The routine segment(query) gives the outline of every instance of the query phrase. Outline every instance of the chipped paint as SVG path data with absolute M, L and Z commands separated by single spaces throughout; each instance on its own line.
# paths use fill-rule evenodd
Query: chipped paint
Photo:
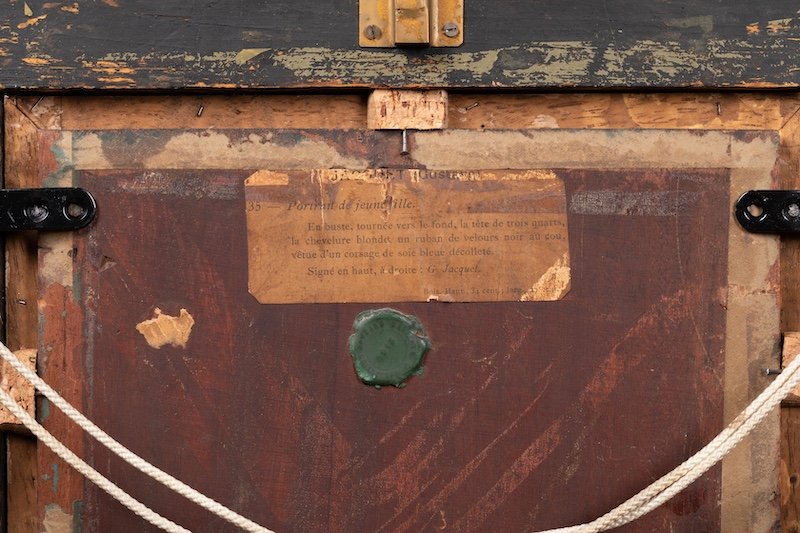
M 82 64 L 85 67 L 90 69 L 95 72 L 107 74 L 131 74 L 136 71 L 132 68 L 121 64 L 117 62 L 104 60 L 99 60 L 95 62 L 83 61 Z
M 638 85 L 647 86 L 717 86 L 724 80 L 733 85 L 760 86 L 797 85 L 790 69 L 771 71 L 767 80 L 763 70 L 752 67 L 756 62 L 760 65 L 766 57 L 794 56 L 798 45 L 788 38 L 768 43 L 746 39 L 706 39 L 702 47 L 688 46 L 686 42 L 640 39 L 621 46 L 614 42 L 605 44 L 594 41 L 557 41 L 535 42 L 489 50 L 417 55 L 394 50 L 315 47 L 273 48 L 257 47 L 207 53 L 119 51 L 94 56 L 82 54 L 70 59 L 80 64 L 101 61 L 113 61 L 138 73 L 151 72 L 162 86 L 167 79 L 179 79 L 183 87 L 286 87 L 298 85 L 337 86 L 347 85 L 485 87 L 555 87 L 588 85 L 610 87 Z M 136 85 L 143 87 L 156 86 L 137 77 L 131 82 L 98 80 L 90 71 L 76 71 L 87 82 Z M 702 16 L 671 20 L 671 24 L 679 30 L 684 26 L 708 29 L 710 21 Z M 785 33 L 783 19 L 776 19 L 772 25 L 774 32 Z M 254 76 L 252 62 L 257 57 L 260 75 Z M 758 23 L 747 27 L 748 34 L 758 33 Z M 732 69 L 750 74 L 731 74 Z M 281 74 L 273 77 L 265 75 L 274 71 Z M 794 19 L 789 28 L 797 27 Z
M 37 17 L 30 18 L 30 19 L 17 25 L 17 29 L 24 29 L 38 24 L 42 20 L 47 19 L 47 14 L 44 14 Z
M 23 2 L 23 11 L 24 15 L 28 17 L 32 17 L 33 16 L 33 12 L 29 5 L 28 6 L 27 2 Z
M 248 48 L 240 50 L 234 57 L 232 61 L 238 65 L 241 65 L 258 56 L 268 51 L 268 48 Z
M 42 525 L 44 529 L 44 533 L 73 533 L 73 516 L 64 512 L 58 504 L 48 504 L 45 508 L 45 513 Z
M 531 288 L 520 297 L 520 301 L 552 301 L 561 299 L 570 289 L 571 270 L 568 252 L 561 256 L 534 284 Z
M 32 65 L 46 65 L 50 63 L 49 59 L 41 57 L 26 57 L 21 60 L 25 63 Z
M 113 84 L 124 84 L 126 85 L 131 84 L 135 84 L 135 80 L 133 78 L 116 76 L 118 77 L 98 77 L 97 80 L 104 83 Z
M 778 33 L 782 33 L 787 32 L 790 28 L 795 19 L 793 18 L 786 18 L 782 19 L 771 20 L 766 24 L 767 32 L 773 34 Z
M 79 4 L 76 2 L 70 5 L 60 7 L 61 11 L 62 11 L 74 14 L 79 14 L 80 10 Z
M 152 347 L 158 349 L 166 345 L 177 347 L 185 348 L 188 341 L 195 322 L 193 318 L 186 309 L 180 309 L 179 316 L 175 317 L 163 313 L 160 308 L 154 308 L 154 318 L 143 321 L 136 325 L 136 329 L 145 339 L 148 344 Z

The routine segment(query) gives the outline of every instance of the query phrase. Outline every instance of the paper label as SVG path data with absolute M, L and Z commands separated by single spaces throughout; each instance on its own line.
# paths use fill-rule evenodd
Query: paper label
M 538 170 L 435 171 L 414 169 L 381 169 L 359 170 L 326 169 L 320 170 L 257 171 L 246 180 L 245 189 L 249 255 L 249 291 L 260 303 L 311 303 L 425 301 L 481 302 L 486 301 L 545 301 L 561 299 L 570 287 L 570 260 L 564 183 L 554 172 Z

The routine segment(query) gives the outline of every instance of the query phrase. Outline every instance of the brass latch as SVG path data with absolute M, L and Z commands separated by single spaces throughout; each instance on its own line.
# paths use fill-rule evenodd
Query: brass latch
M 463 0 L 359 0 L 359 44 L 363 47 L 392 47 L 402 45 L 419 45 L 437 47 L 457 47 L 463 43 Z

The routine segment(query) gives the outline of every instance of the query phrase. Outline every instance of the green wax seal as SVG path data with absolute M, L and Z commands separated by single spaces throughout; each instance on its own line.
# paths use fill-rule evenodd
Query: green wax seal
M 431 346 L 430 341 L 425 335 L 422 326 L 416 318 L 388 308 L 363 311 L 357 316 L 353 326 L 355 333 L 349 338 L 349 346 L 356 372 L 362 382 L 379 387 L 383 385 L 391 385 L 402 388 L 406 379 L 422 372 L 422 359 Z

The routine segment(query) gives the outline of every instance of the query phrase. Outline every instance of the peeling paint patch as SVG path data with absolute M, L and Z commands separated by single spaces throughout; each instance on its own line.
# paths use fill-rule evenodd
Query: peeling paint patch
M 570 286 L 571 270 L 568 254 L 564 254 L 561 258 L 546 271 L 528 291 L 521 296 L 520 301 L 552 301 L 561 299 L 569 290 Z
M 46 65 L 50 63 L 50 60 L 42 57 L 26 57 L 21 60 L 25 63 L 32 65 Z
M 46 14 L 31 18 L 30 19 L 17 25 L 17 29 L 24 29 L 38 24 L 42 20 L 47 19 L 47 14 Z
M 252 59 L 257 56 L 260 55 L 269 50 L 268 48 L 246 48 L 248 49 L 243 49 L 237 53 L 233 60 L 235 64 L 241 65 Z
M 42 524 L 45 533 L 72 533 L 73 518 L 72 515 L 66 513 L 56 504 L 50 504 L 45 507 L 45 515 Z
M 124 51 L 105 53 L 100 57 L 80 55 L 74 59 L 80 62 L 101 60 L 120 61 L 139 72 L 153 72 L 162 80 L 172 79 L 175 73 L 182 73 L 181 63 L 194 74 L 191 80 L 181 75 L 181 83 L 188 87 L 286 87 L 311 83 L 315 86 L 369 85 L 384 86 L 541 87 L 588 86 L 621 87 L 642 86 L 719 86 L 729 79 L 732 85 L 754 87 L 794 84 L 793 73 L 788 69 L 780 74 L 770 71 L 765 81 L 765 72 L 752 66 L 795 54 L 797 48 L 791 37 L 766 44 L 751 36 L 768 30 L 754 23 L 747 26 L 748 37 L 743 39 L 704 39 L 705 46 L 697 47 L 682 41 L 642 39 L 621 45 L 615 42 L 588 41 L 542 41 L 488 50 L 418 56 L 378 49 L 360 50 L 323 47 L 253 48 L 205 53 Z M 670 23 L 678 32 L 698 26 L 705 34 L 714 23 L 704 16 L 673 19 Z M 770 34 L 783 36 L 798 29 L 798 19 L 794 18 L 787 24 L 783 18 L 770 21 Z M 258 60 L 260 70 L 279 73 L 278 77 L 252 75 L 251 61 Z M 743 68 L 748 74 L 732 75 Z
M 193 327 L 195 323 L 193 318 L 186 309 L 181 309 L 178 317 L 168 315 L 163 313 L 160 308 L 155 308 L 154 313 L 155 317 L 137 324 L 136 329 L 145 339 L 148 344 L 152 347 L 158 349 L 166 345 L 185 348 L 190 336 Z
M 72 4 L 60 7 L 61 11 L 68 12 L 74 14 L 79 14 L 80 10 L 79 8 L 79 4 L 76 2 Z

